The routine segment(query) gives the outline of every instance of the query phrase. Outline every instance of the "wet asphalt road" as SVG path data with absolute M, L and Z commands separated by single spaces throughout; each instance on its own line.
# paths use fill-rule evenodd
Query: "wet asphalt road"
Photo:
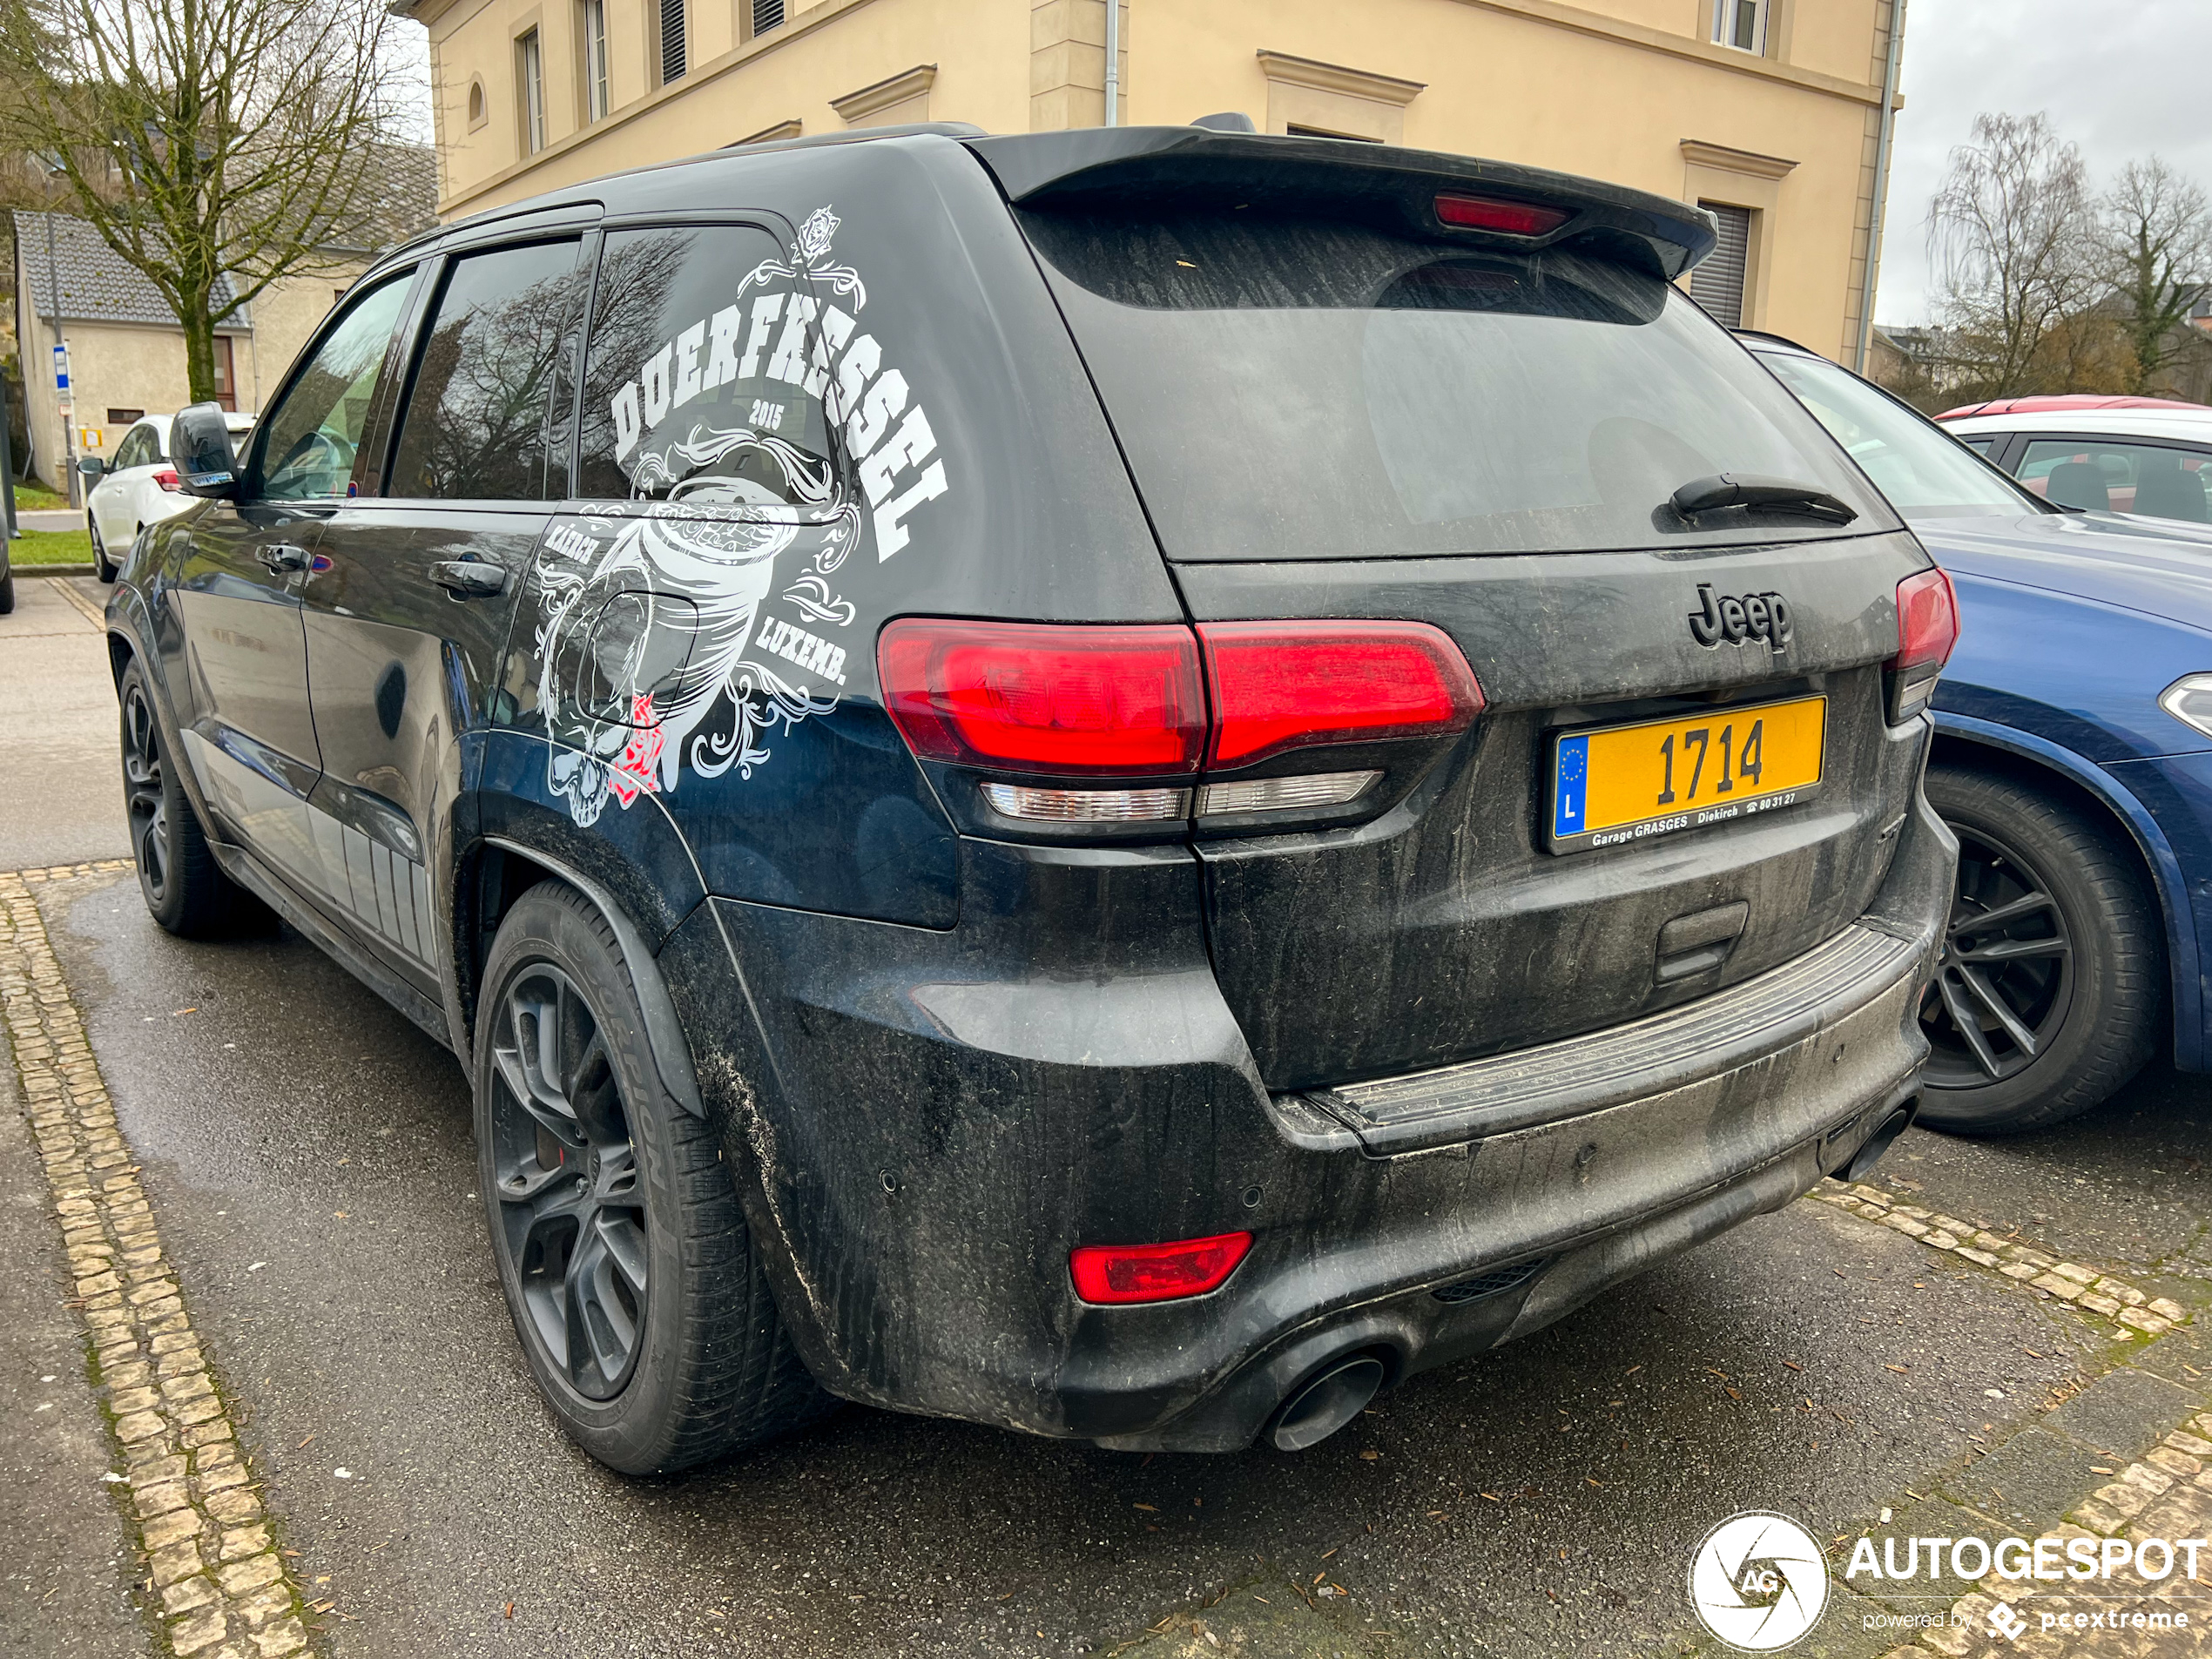
M 127 855 L 130 848 L 116 764 L 118 706 L 100 629 L 93 622 L 111 590 L 91 578 L 35 577 L 17 573 L 16 610 L 0 619 L 0 705 L 8 717 L 0 725 L 0 871 Z
M 296 937 L 186 945 L 152 927 L 132 883 L 114 880 L 48 901 L 50 926 L 188 1290 L 306 1582 L 334 1603 L 328 1640 L 335 1654 L 761 1651 L 910 1655 L 1106 1651 L 1177 1608 L 1233 1592 L 1208 1618 L 1287 1619 L 1275 1638 L 1285 1653 L 1647 1654 L 1689 1626 L 1681 1580 L 1696 1539 L 1734 1510 L 1770 1507 L 1839 1534 L 1964 1454 L 1969 1435 L 2023 1420 L 2089 1356 L 2069 1318 L 2004 1282 L 1827 1207 L 1796 1204 L 1608 1295 L 1551 1331 L 1459 1369 L 1413 1380 L 1351 1430 L 1301 1457 L 1136 1458 L 851 1407 L 801 1438 L 682 1479 L 639 1483 L 610 1475 L 569 1447 L 533 1396 L 482 1242 L 464 1079 L 448 1055 Z M 2128 1204 L 2178 1144 L 2212 1158 L 2204 1084 L 2155 1078 L 2141 1089 L 2165 1115 L 2129 1138 L 2128 1105 L 2042 1147 L 1975 1152 L 1974 1182 L 2014 1181 L 2022 1204 L 2063 1170 Z M 1960 1152 L 1916 1135 L 1899 1163 L 1930 1180 Z M 1351 1594 L 1307 1607 L 1288 1588 L 1322 1572 Z

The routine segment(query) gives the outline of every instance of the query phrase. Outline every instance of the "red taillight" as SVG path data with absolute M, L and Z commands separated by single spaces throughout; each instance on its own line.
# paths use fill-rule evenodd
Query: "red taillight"
M 1899 651 L 1887 664 L 1891 724 L 1898 724 L 1920 711 L 1931 699 L 1942 671 L 1959 638 L 1959 621 L 1954 591 L 1946 573 L 1932 567 L 1900 582 L 1896 591 Z
M 1571 215 L 1568 210 L 1514 200 L 1440 194 L 1434 199 L 1434 209 L 1440 220 L 1446 226 L 1532 237 L 1546 234 L 1565 222 Z
M 1424 624 L 1403 622 L 1299 621 L 1200 624 L 1216 725 L 1206 763 L 1212 767 L 1242 766 L 1299 746 L 1408 737 L 1443 737 L 1465 730 L 1484 706 L 1482 693 L 1458 647 L 1439 630 Z
M 181 487 L 179 475 L 174 469 L 164 469 L 152 474 L 152 480 L 163 492 L 178 493 Z
M 1070 1252 L 1069 1265 L 1076 1292 L 1084 1301 L 1099 1305 L 1156 1302 L 1199 1295 L 1216 1289 L 1227 1279 L 1249 1251 L 1252 1235 L 1242 1231 L 1208 1238 L 1151 1244 L 1081 1246 Z
M 1959 629 L 1955 594 L 1946 571 L 1932 567 L 1899 583 L 1896 595 L 1900 649 L 1890 665 L 1893 668 L 1912 668 L 1932 663 L 1939 667 L 1946 661 L 1957 642 Z
M 888 624 L 879 640 L 879 666 L 886 706 L 918 756 L 971 765 L 1057 774 L 1181 774 L 1197 771 L 1206 730 L 1197 646 L 1188 629 L 1177 624 L 1108 626 L 908 620 Z

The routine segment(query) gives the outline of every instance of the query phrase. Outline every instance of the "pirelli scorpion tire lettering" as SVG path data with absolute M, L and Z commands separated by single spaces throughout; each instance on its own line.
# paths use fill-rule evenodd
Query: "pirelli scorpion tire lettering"
M 1958 881 L 1942 962 L 1923 1000 L 1921 1022 L 1932 1046 L 1920 1120 L 1931 1128 L 1976 1136 L 2020 1134 L 2052 1126 L 2099 1106 L 2141 1069 L 2154 1050 L 2163 1000 L 2163 957 L 2157 920 L 2133 861 L 2108 833 L 2040 792 L 2012 779 L 1955 767 L 1930 766 L 1925 792 L 1960 840 Z
M 480 1176 L 500 1278 L 529 1366 L 565 1431 L 590 1455 L 625 1474 L 678 1470 L 811 1421 L 834 1406 L 798 1359 L 773 1302 L 715 1133 L 667 1097 L 646 1046 L 639 1003 L 612 930 L 588 901 L 567 885 L 549 880 L 526 892 L 502 923 L 485 970 L 473 1063 Z

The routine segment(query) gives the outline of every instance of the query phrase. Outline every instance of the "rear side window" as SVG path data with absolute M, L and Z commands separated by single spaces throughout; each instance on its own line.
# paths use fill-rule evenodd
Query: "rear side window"
M 579 444 L 577 495 L 585 498 L 691 502 L 697 504 L 779 509 L 820 506 L 831 498 L 833 450 L 822 398 L 830 387 L 821 299 L 764 280 L 791 275 L 784 249 L 764 232 L 745 226 L 707 226 L 612 232 L 606 236 L 593 304 Z M 830 314 L 851 333 L 851 318 Z
M 545 496 L 549 455 L 566 427 L 567 409 L 552 410 L 549 402 L 567 302 L 577 279 L 578 240 L 571 239 L 513 246 L 459 258 L 448 266 L 422 335 L 386 495 L 411 498 L 536 501 Z
M 1170 557 L 1245 560 L 1564 551 L 1832 536 L 1834 529 L 1777 516 L 1709 515 L 1692 527 L 1665 505 L 1676 487 L 1721 472 L 1775 475 L 1834 494 L 1858 511 L 1852 534 L 1894 528 L 1896 520 L 1811 417 L 1678 290 L 1655 275 L 1575 253 L 1496 253 L 1444 247 L 1355 226 L 1233 212 L 1150 219 L 1025 212 L 1023 226 L 1045 259 Z
M 2027 444 L 2018 475 L 2027 488 L 2060 504 L 2097 510 L 2111 510 L 2200 523 L 2212 522 L 2212 454 L 2157 444 L 2072 439 L 2041 440 Z
M 290 500 L 343 497 L 353 472 L 354 454 L 368 422 L 380 373 L 413 277 L 410 271 L 391 278 L 358 298 L 324 338 L 264 423 L 265 440 L 260 451 L 261 495 L 268 499 Z

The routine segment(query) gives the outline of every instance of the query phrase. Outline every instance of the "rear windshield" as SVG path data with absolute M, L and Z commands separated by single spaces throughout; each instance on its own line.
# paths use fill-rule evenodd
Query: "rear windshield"
M 1023 212 L 1024 229 L 1042 254 L 1170 557 L 1195 560 L 1335 558 L 1585 550 L 1834 536 L 1836 529 L 1802 516 L 1727 512 L 1684 522 L 1666 503 L 1679 485 L 1723 471 L 1780 476 L 1841 497 L 1859 514 L 1848 534 L 1894 529 L 1895 519 L 1817 423 L 1683 294 L 1657 277 L 1571 252 L 1500 255 L 1452 251 L 1358 226 L 1231 212 L 1145 219 Z
M 1833 435 L 1898 511 L 1908 518 L 2022 514 L 2038 509 L 2005 475 L 1973 455 L 1954 438 L 1834 363 L 1785 353 L 1760 352 L 1761 359 Z

